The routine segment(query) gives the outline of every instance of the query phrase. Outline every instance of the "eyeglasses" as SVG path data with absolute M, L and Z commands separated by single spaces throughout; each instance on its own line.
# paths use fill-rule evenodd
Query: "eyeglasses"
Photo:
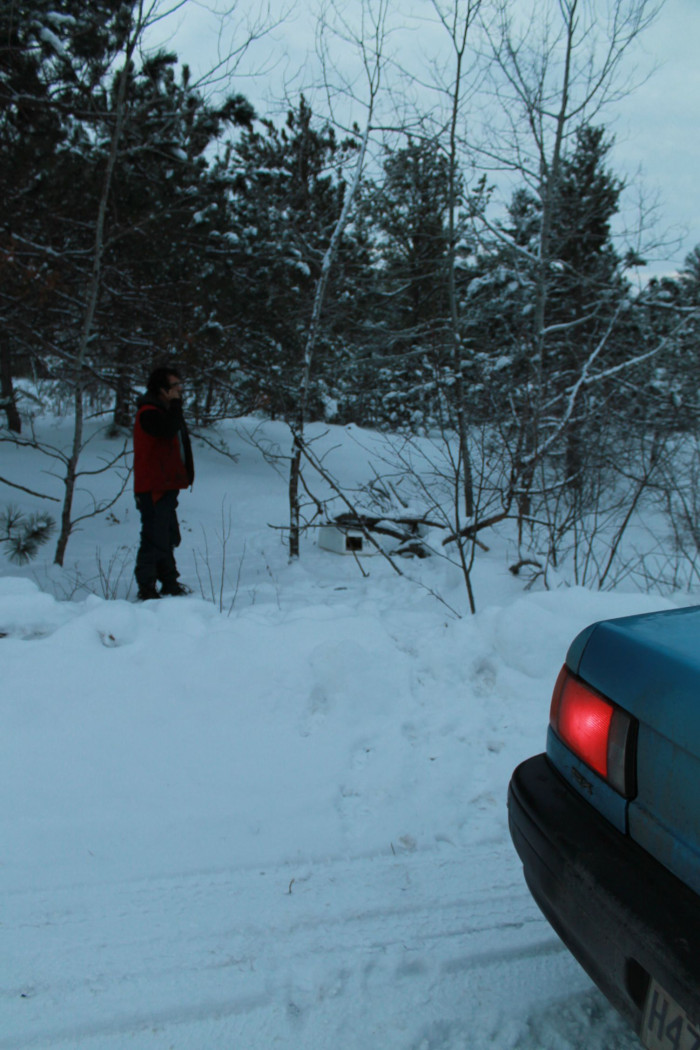
M 183 384 L 181 382 L 177 381 L 169 384 L 168 389 L 180 388 L 181 389 L 183 388 Z

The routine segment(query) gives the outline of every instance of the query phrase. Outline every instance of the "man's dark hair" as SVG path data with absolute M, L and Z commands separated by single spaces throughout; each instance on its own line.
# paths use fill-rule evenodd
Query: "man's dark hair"
M 147 391 L 152 396 L 159 396 L 162 388 L 168 389 L 169 384 L 169 377 L 174 376 L 180 380 L 181 377 L 177 367 L 163 366 L 153 370 L 149 377 L 147 384 Z

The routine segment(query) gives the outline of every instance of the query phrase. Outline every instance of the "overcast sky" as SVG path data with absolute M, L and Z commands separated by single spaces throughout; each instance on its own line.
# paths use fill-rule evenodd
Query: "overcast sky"
M 678 244 L 670 244 L 640 276 L 673 272 L 700 240 L 700 140 L 697 129 L 700 106 L 700 0 L 667 0 L 656 22 L 637 45 L 633 58 L 640 71 L 653 71 L 631 96 L 604 112 L 606 126 L 617 139 L 610 166 L 630 185 L 625 199 L 630 221 L 635 215 L 639 187 L 646 201 L 658 197 L 657 232 L 677 237 Z M 262 116 L 274 113 L 273 98 L 281 96 L 286 79 L 292 82 L 292 97 L 297 97 L 304 78 L 292 79 L 309 55 L 313 55 L 315 19 L 311 13 L 312 5 L 299 0 L 270 0 L 272 10 L 291 10 L 283 25 L 257 45 L 247 58 L 248 68 L 267 69 L 259 77 L 236 77 L 231 87 L 247 95 Z M 194 0 L 190 0 L 175 22 L 168 22 L 169 44 L 196 74 L 209 70 L 216 55 L 220 21 Z M 240 0 L 237 9 L 259 11 L 262 4 Z M 428 0 L 413 0 L 415 6 L 432 9 Z M 226 0 L 207 0 L 208 6 L 225 4 Z M 157 35 L 166 35 L 161 23 Z
M 698 58 L 700 43 L 700 0 L 667 0 L 658 20 L 643 39 L 640 58 L 651 64 L 658 63 L 658 67 L 648 80 L 619 106 L 619 115 L 614 127 L 617 136 L 616 163 L 631 178 L 641 166 L 647 188 L 658 192 L 662 213 L 662 226 L 677 226 L 683 233 L 681 245 L 670 255 L 665 267 L 654 267 L 655 271 L 682 266 L 685 257 L 700 241 L 700 62 Z

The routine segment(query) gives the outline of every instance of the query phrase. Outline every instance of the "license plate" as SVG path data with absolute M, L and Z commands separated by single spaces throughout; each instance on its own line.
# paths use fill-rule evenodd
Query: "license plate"
M 656 981 L 652 979 L 647 995 L 640 1036 L 644 1047 L 648 1050 L 700 1050 L 700 1025 L 693 1024 L 684 1010 Z

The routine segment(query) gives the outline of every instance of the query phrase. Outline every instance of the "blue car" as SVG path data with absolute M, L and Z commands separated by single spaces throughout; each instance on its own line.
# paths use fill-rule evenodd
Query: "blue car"
M 599 622 L 588 627 L 572 642 L 553 691 L 546 753 L 525 761 L 513 773 L 508 796 L 510 830 L 530 891 L 552 926 L 612 1004 L 632 1023 L 647 1050 L 700 1050 L 700 606 Z

